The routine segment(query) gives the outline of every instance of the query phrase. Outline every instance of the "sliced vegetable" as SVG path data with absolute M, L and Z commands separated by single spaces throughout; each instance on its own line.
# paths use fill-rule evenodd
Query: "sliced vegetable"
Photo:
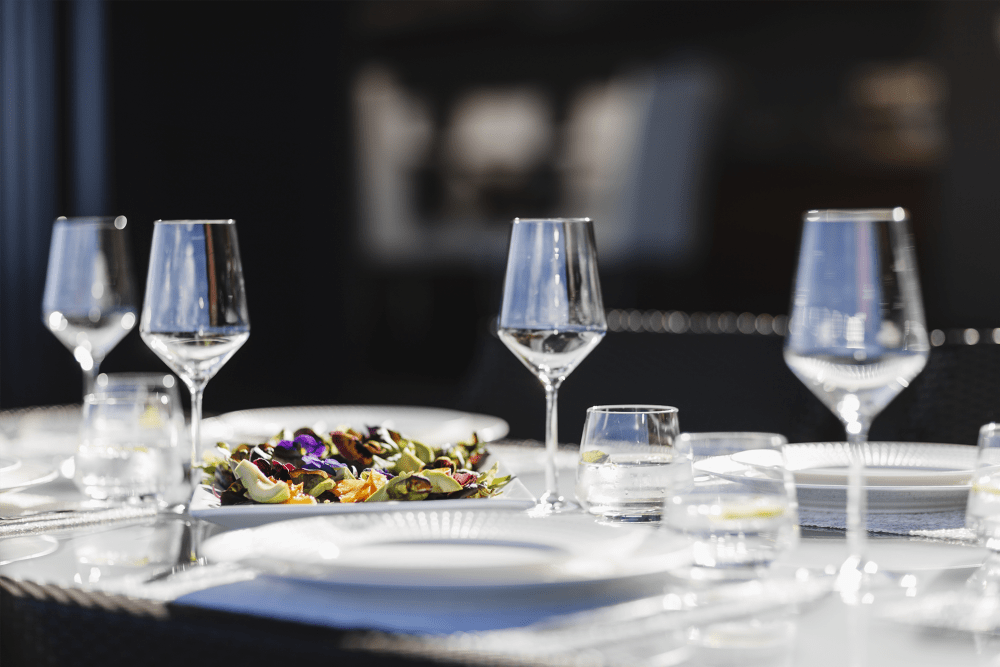
M 265 503 L 281 503 L 290 499 L 291 493 L 287 483 L 280 481 L 274 481 L 265 476 L 263 472 L 254 464 L 244 459 L 237 464 L 234 473 L 246 489 L 246 495 L 256 502 Z

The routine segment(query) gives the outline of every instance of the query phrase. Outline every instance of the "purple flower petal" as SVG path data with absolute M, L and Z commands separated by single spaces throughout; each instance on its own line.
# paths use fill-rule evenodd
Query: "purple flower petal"
M 337 469 L 346 468 L 345 464 L 341 463 L 335 459 L 321 459 L 316 456 L 309 454 L 305 454 L 302 458 L 302 464 L 301 468 L 305 470 L 321 470 L 331 474 L 335 473 Z
M 283 452 L 282 451 L 282 455 L 291 455 L 292 451 L 295 446 L 295 443 L 286 440 L 282 440 L 275 445 L 275 448 L 279 448 L 287 451 Z
M 303 434 L 296 437 L 294 442 L 301 447 L 305 455 L 310 455 L 319 456 L 323 454 L 326 449 L 325 445 L 319 442 L 313 437 L 307 434 Z

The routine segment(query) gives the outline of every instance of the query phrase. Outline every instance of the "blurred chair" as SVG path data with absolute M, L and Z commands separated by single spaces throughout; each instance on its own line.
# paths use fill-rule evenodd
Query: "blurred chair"
M 792 441 L 840 438 L 841 425 L 786 368 L 782 355 L 782 338 L 776 335 L 691 333 L 611 332 L 564 382 L 559 393 L 560 441 L 578 443 L 587 407 L 600 404 L 640 403 L 673 405 L 679 408 L 682 431 L 753 430 L 783 433 Z M 498 415 L 511 423 L 510 437 L 542 439 L 544 424 L 544 394 L 539 382 L 498 339 L 483 332 L 468 383 L 459 400 L 461 409 Z
M 899 425 L 900 439 L 922 442 L 954 443 L 976 445 L 979 428 L 986 423 L 1000 420 L 1000 345 L 988 341 L 975 344 L 966 344 L 963 340 L 933 348 L 927 365 L 908 390 L 909 395 L 904 418 Z
M 782 335 L 738 332 L 728 333 L 657 332 L 644 330 L 613 330 L 564 382 L 559 393 L 560 441 L 578 443 L 587 407 L 600 404 L 648 403 L 678 406 L 682 431 L 764 431 L 784 434 L 790 442 L 842 441 L 845 433 L 839 419 L 788 370 L 782 355 Z M 872 440 L 975 444 L 980 425 L 1000 418 L 1000 345 L 986 342 L 975 345 L 957 344 L 934 347 L 924 372 L 875 419 L 870 435 Z M 543 439 L 544 394 L 539 382 L 495 336 L 481 332 L 474 364 L 455 406 L 461 409 L 497 415 L 509 421 L 511 438 Z

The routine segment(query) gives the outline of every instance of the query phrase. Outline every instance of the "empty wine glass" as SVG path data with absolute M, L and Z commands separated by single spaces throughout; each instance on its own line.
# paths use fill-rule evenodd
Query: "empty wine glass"
M 862 210 L 812 210 L 805 215 L 789 328 L 783 355 L 791 371 L 844 423 L 851 450 L 847 508 L 847 537 L 850 556 L 841 570 L 841 591 L 848 595 L 859 590 L 863 577 L 876 573 L 878 567 L 866 559 L 866 494 L 863 481 L 865 444 L 872 420 L 923 370 L 930 352 L 907 213 L 903 208 Z
M 191 465 L 200 462 L 200 428 L 203 392 L 208 382 L 248 339 L 250 327 L 235 221 L 231 220 L 155 221 L 140 333 L 145 343 L 185 382 L 191 393 Z
M 42 307 L 43 323 L 73 354 L 83 372 L 84 395 L 92 393 L 100 365 L 106 355 L 135 327 L 136 315 L 131 259 L 124 215 L 116 217 L 99 217 L 59 218 L 54 222 Z
M 557 396 L 559 387 L 564 380 L 603 338 L 607 329 L 598 275 L 593 225 L 590 219 L 514 219 L 512 230 L 498 333 L 501 340 L 528 369 L 540 379 L 546 393 L 546 493 L 539 499 L 538 513 L 555 513 L 576 507 L 559 494 L 555 455 L 558 447 Z

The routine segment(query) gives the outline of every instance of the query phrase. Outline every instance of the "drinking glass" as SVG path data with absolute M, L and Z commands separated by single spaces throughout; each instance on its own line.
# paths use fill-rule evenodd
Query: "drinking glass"
M 142 339 L 185 382 L 191 394 L 191 466 L 200 462 L 200 427 L 204 389 L 208 382 L 248 339 L 250 327 L 235 221 L 230 220 L 155 221 L 140 332 Z
M 989 551 L 985 562 L 968 580 L 965 586 L 967 613 L 972 625 L 982 624 L 984 618 L 991 618 L 994 628 L 1000 621 L 1000 423 L 989 423 L 982 427 L 979 434 L 977 460 L 966 511 L 966 526 L 977 535 L 980 541 Z
M 537 513 L 556 513 L 576 507 L 559 493 L 555 458 L 558 446 L 557 397 L 559 387 L 565 379 L 602 339 L 607 329 L 598 274 L 593 225 L 589 218 L 570 219 L 515 219 L 513 223 L 498 332 L 500 339 L 529 370 L 539 378 L 545 390 L 546 400 L 545 444 L 546 450 L 546 491 L 539 501 Z
M 979 430 L 977 454 L 972 476 L 965 517 L 965 525 L 976 537 L 987 553 L 983 561 L 962 586 L 934 586 L 939 590 L 921 594 L 919 600 L 910 600 L 887 607 L 885 616 L 919 626 L 973 634 L 980 665 L 997 665 L 1000 654 L 1000 422 L 984 424 Z
M 588 409 L 581 441 L 576 483 L 576 496 L 584 510 L 610 521 L 659 521 L 663 511 L 664 500 L 678 484 L 690 484 L 691 468 L 689 456 L 675 448 L 675 439 L 679 432 L 677 408 L 668 406 L 638 405 L 593 406 Z
M 681 433 L 678 438 L 695 462 L 718 456 L 727 456 L 750 450 L 761 449 L 774 449 L 787 444 L 787 438 L 781 434 L 762 432 L 698 432 L 696 433 Z
M 783 355 L 791 371 L 844 423 L 851 452 L 847 508 L 847 537 L 850 556 L 841 570 L 841 590 L 856 590 L 865 576 L 877 572 L 877 566 L 866 558 L 866 497 L 864 485 L 864 447 L 872 420 L 922 371 L 930 354 L 907 211 L 899 207 L 891 209 L 849 210 L 810 210 L 805 215 L 789 328 Z
M 53 226 L 42 306 L 43 323 L 73 354 L 82 369 L 84 394 L 92 393 L 101 362 L 105 357 L 135 326 L 137 309 L 135 304 L 133 272 L 124 216 L 100 217 L 58 218 Z
M 179 452 L 184 432 L 183 414 L 174 376 L 162 373 L 124 373 L 120 374 L 101 374 L 96 380 L 94 392 L 84 398 L 83 418 L 80 443 L 74 459 L 74 482 L 85 495 L 97 500 L 151 499 L 166 505 L 177 500 L 185 477 Z
M 689 487 L 680 487 L 665 503 L 663 521 L 667 529 L 691 539 L 693 543 L 694 566 L 690 578 L 698 580 L 745 580 L 757 578 L 780 556 L 798 542 L 798 513 L 794 481 L 785 464 L 782 439 L 758 438 L 754 443 L 759 470 L 766 474 L 742 477 L 706 474 L 695 466 L 697 475 Z M 690 439 L 678 439 L 681 444 L 690 443 Z

